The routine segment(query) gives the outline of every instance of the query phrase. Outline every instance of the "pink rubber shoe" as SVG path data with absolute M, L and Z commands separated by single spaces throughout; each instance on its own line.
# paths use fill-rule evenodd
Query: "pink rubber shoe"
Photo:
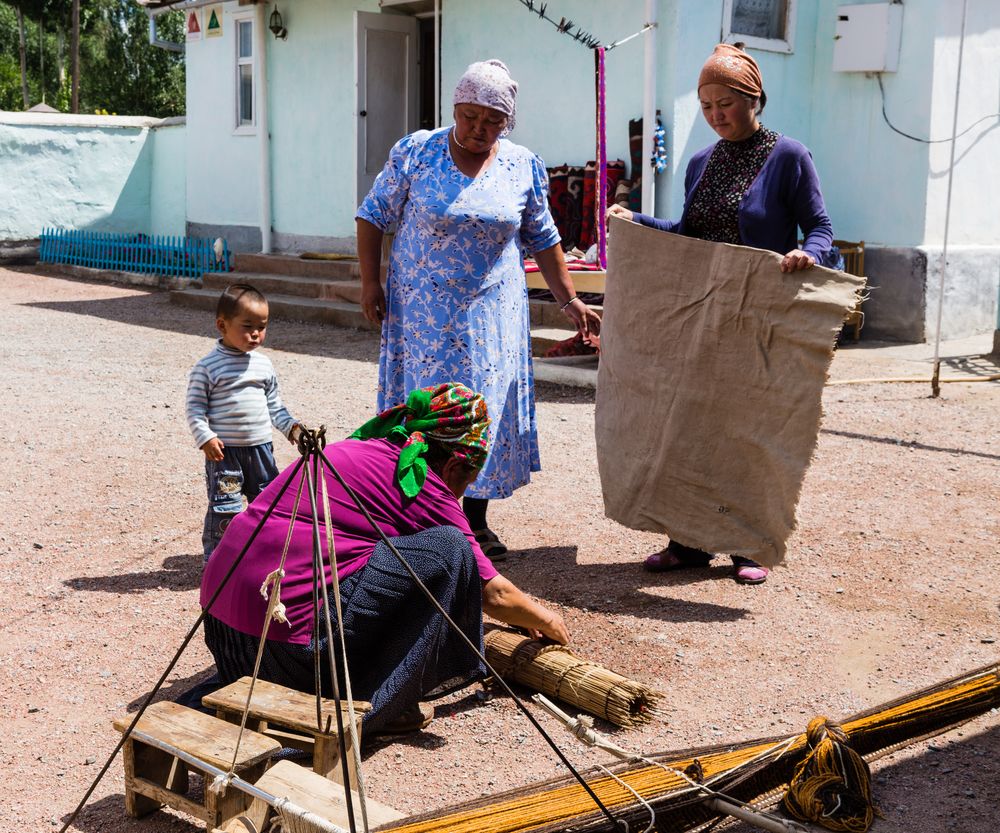
M 741 559 L 737 562 L 734 558 L 735 577 L 736 583 L 751 585 L 761 584 L 766 581 L 770 571 L 766 568 L 748 559 Z

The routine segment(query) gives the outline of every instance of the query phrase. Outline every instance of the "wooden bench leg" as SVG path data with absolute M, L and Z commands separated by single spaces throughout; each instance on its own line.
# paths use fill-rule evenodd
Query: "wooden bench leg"
M 318 734 L 315 738 L 313 757 L 313 771 L 336 783 L 343 784 L 344 781 L 341 764 L 339 738 L 335 735 L 326 735 Z M 346 738 L 347 746 L 348 771 L 353 789 L 357 783 L 356 765 L 350 735 Z M 360 724 L 357 728 L 358 740 L 361 741 L 361 729 Z
M 317 735 L 314 742 L 313 771 L 329 779 L 343 784 L 343 777 L 341 773 L 339 749 L 339 743 L 336 737 Z
M 204 802 L 207 818 L 208 830 L 223 827 L 227 822 L 243 813 L 251 805 L 252 797 L 235 787 L 227 787 L 220 794 L 210 789 L 213 779 L 206 774 L 205 779 Z M 262 776 L 269 766 L 269 760 L 237 772 L 239 777 L 253 784 Z
M 166 752 L 137 742 L 130 738 L 126 741 L 123 751 L 125 775 L 125 799 L 127 815 L 136 818 L 140 818 L 153 812 L 163 806 L 162 802 L 138 793 L 135 789 L 135 778 L 143 778 L 162 787 L 167 791 L 181 795 L 186 794 L 188 787 L 187 769 L 183 763 Z

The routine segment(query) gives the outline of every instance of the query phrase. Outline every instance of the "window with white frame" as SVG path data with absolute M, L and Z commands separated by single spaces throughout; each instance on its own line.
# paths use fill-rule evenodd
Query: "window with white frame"
M 729 43 L 742 42 L 750 48 L 789 53 L 793 52 L 796 0 L 724 0 L 723 9 L 722 40 Z
M 256 124 L 255 95 L 254 19 L 250 18 L 235 19 L 236 47 L 236 127 L 238 132 L 252 132 Z

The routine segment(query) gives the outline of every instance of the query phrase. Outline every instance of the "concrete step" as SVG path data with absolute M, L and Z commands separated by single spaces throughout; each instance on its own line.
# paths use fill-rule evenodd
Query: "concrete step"
M 575 328 L 568 329 L 548 327 L 538 327 L 532 326 L 530 330 L 532 345 L 532 355 L 536 357 L 544 356 L 545 351 L 559 342 L 571 337 L 575 333 Z
M 364 317 L 358 304 L 342 298 L 318 298 L 272 292 L 260 285 L 268 298 L 271 315 L 276 318 L 320 323 L 349 328 L 371 330 L 375 329 Z M 170 291 L 171 301 L 184 306 L 213 311 L 217 305 L 219 293 L 224 286 L 243 279 L 258 276 L 242 276 L 230 273 L 220 282 L 214 281 L 218 276 L 206 276 L 203 288 L 191 288 Z M 573 326 L 561 322 L 559 327 L 531 326 L 532 356 L 541 357 L 549 347 L 572 336 Z M 588 382 L 570 381 L 570 377 L 581 375 L 588 378 L 586 374 L 578 374 L 572 365 L 596 362 L 596 359 L 571 357 L 551 361 L 559 368 L 545 380 L 568 384 L 593 384 Z M 550 302 L 532 302 L 533 310 L 536 304 L 552 307 L 560 318 L 569 321 L 559 314 L 558 308 Z M 355 284 L 360 290 L 360 282 L 345 282 Z
M 201 283 L 203 288 L 221 292 L 231 283 L 242 282 L 251 284 L 269 298 L 273 295 L 281 295 L 328 300 L 338 300 L 360 303 L 361 284 L 359 279 L 331 279 L 320 277 L 309 277 L 264 273 L 235 273 L 207 273 L 202 276 Z
M 355 278 L 360 276 L 359 263 L 355 260 L 320 260 L 304 259 L 293 255 L 239 253 L 235 254 L 235 271 L 244 273 L 288 275 L 302 277 L 325 278 L 336 280 Z
M 537 358 L 533 360 L 534 380 L 577 387 L 597 388 L 598 355 L 593 355 L 555 358 Z
M 272 317 L 291 320 L 314 322 L 355 329 L 374 329 L 364 317 L 358 305 L 346 301 L 328 300 L 270 293 L 268 297 L 269 309 Z M 185 306 L 214 310 L 218 301 L 218 291 L 214 289 L 191 289 L 171 291 L 171 301 Z

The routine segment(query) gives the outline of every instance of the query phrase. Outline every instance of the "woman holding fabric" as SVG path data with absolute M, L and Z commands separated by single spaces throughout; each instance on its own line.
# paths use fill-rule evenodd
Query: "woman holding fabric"
M 735 45 L 719 44 L 702 68 L 697 85 L 703 116 L 721 140 L 695 154 L 686 168 L 684 208 L 679 222 L 658 219 L 615 205 L 607 213 L 654 228 L 701 239 L 768 249 L 783 255 L 781 271 L 792 272 L 820 265 L 840 267 L 839 253 L 832 247 L 832 227 L 820 190 L 819 179 L 807 147 L 762 125 L 758 118 L 766 102 L 761 73 L 753 58 Z M 645 559 L 645 569 L 655 572 L 707 566 L 713 555 L 670 540 L 669 546 Z M 766 581 L 768 570 L 750 559 L 732 556 L 737 582 L 756 584 Z M 801 248 L 797 244 L 799 228 L 805 237 Z
M 566 645 L 569 638 L 561 616 L 534 601 L 497 572 L 476 541 L 457 500 L 479 473 L 487 455 L 487 408 L 483 398 L 462 385 L 450 383 L 412 392 L 405 403 L 379 415 L 358 429 L 350 439 L 330 445 L 322 453 L 339 472 L 411 567 L 473 644 L 483 648 L 482 613 Z M 368 735 L 420 729 L 429 722 L 433 711 L 421 700 L 459 688 L 484 672 L 479 660 L 428 601 L 337 480 L 321 465 L 329 499 L 345 644 L 353 698 L 372 702 L 363 724 Z M 314 647 L 322 654 L 324 694 L 330 681 L 325 626 L 316 627 L 313 604 L 313 527 L 308 489 L 295 504 L 303 468 L 291 466 L 282 473 L 229 527 L 204 569 L 200 603 L 206 608 L 205 637 L 223 686 L 252 673 L 269 603 L 260 590 L 279 566 L 291 525 L 280 588 L 285 620 L 270 623 L 259 677 L 295 689 L 314 692 Z M 315 487 L 323 554 L 327 553 L 323 488 Z M 264 515 L 293 473 L 295 477 L 264 522 Z M 331 572 L 324 556 L 326 582 L 332 589 Z M 221 584 L 222 590 L 211 607 L 207 607 Z
M 486 523 L 488 500 L 507 497 L 540 469 L 535 419 L 527 295 L 523 266 L 524 254 L 532 253 L 557 303 L 585 337 L 599 332 L 600 318 L 575 296 L 547 200 L 547 175 L 542 161 L 530 151 L 503 138 L 514 128 L 517 85 L 502 62 L 492 60 L 471 64 L 454 90 L 454 125 L 404 136 L 392 149 L 389 160 L 357 212 L 357 236 L 362 286 L 362 308 L 369 321 L 382 326 L 378 402 L 379 410 L 404 401 L 407 391 L 453 378 L 484 394 L 492 419 L 491 452 L 480 476 L 465 495 L 464 508 L 477 540 L 489 558 L 500 558 L 507 550 Z M 382 237 L 394 222 L 397 226 L 392 245 L 385 292 L 379 282 Z

